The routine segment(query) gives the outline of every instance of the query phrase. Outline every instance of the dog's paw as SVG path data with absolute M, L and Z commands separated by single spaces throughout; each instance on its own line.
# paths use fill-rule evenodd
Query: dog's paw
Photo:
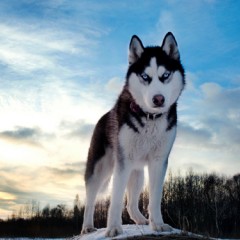
M 112 226 L 107 228 L 105 235 L 107 237 L 114 237 L 118 235 L 123 233 L 123 230 L 121 225 L 117 226 Z
M 131 218 L 136 224 L 141 225 L 148 225 L 149 223 L 148 219 L 147 219 L 142 215 L 143 216 L 139 216 L 134 218 L 131 217 Z
M 130 214 L 130 217 L 136 224 L 141 225 L 148 225 L 149 222 L 148 219 L 147 219 L 140 213 L 138 214 Z
M 95 231 L 97 231 L 97 229 L 92 226 L 86 226 L 82 228 L 81 234 L 86 234 L 91 233 Z
M 151 223 L 151 227 L 153 231 L 165 232 L 169 232 L 173 231 L 173 229 L 170 225 L 162 223 L 160 224 L 155 223 Z
M 130 217 L 136 224 L 141 225 L 148 225 L 149 222 L 148 219 L 147 219 L 143 216 L 139 210 L 137 211 L 133 211 L 130 209 L 128 209 L 128 210 Z
M 143 219 L 139 220 L 141 219 L 135 220 L 137 221 L 134 220 L 136 224 L 141 225 L 148 225 L 149 223 L 148 219 L 144 218 Z

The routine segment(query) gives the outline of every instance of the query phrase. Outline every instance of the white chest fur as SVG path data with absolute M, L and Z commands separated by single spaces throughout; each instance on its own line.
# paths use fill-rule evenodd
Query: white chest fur
M 168 154 L 171 148 L 175 138 L 176 131 L 175 127 L 169 131 L 167 131 L 167 120 L 165 115 L 160 118 L 155 120 L 145 120 L 144 127 L 138 126 L 139 133 L 135 132 L 126 125 L 121 128 L 119 135 L 119 143 L 126 159 L 126 161 L 132 162 L 137 167 L 142 167 L 142 165 L 146 164 L 149 160 Z

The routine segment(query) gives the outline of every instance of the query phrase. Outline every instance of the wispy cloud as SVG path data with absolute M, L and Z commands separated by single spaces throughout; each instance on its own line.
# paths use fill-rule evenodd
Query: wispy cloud
M 74 55 L 81 56 L 88 56 L 90 49 L 85 47 L 89 44 L 93 45 L 96 44 L 93 38 L 87 38 L 88 34 L 84 33 L 84 31 L 73 35 L 73 33 L 66 30 L 64 31 L 43 27 L 36 25 L 34 26 L 26 24 L 19 24 L 16 26 L 9 25 L 2 23 L 0 26 L 1 35 L 0 42 L 1 46 L 0 53 L 0 61 L 3 66 L 6 66 L 17 72 L 26 74 L 35 71 L 51 72 L 56 70 L 56 69 L 64 71 L 64 62 L 61 61 L 68 56 Z
M 83 139 L 85 139 L 89 140 L 92 134 L 94 128 L 94 124 L 88 123 L 83 120 L 79 120 L 75 122 L 69 122 L 63 121 L 60 126 L 61 130 L 64 130 L 62 131 L 66 132 L 66 137 L 72 138 L 70 137 L 75 137 Z
M 53 137 L 53 135 L 43 133 L 38 127 L 34 128 L 24 127 L 17 126 L 14 130 L 8 130 L 0 132 L 0 137 L 2 138 L 6 138 L 11 140 L 22 141 L 27 140 L 36 141 L 41 139 L 39 138 L 48 138 L 48 139 Z
M 32 200 L 39 201 L 43 206 L 50 202 L 47 200 L 51 198 L 51 204 L 57 204 L 61 203 L 71 205 L 74 197 L 78 192 L 83 190 L 83 180 L 81 176 L 86 165 L 81 162 L 70 162 L 57 167 L 50 167 L 46 166 L 39 168 L 35 168 L 31 166 L 26 167 L 20 166 L 8 167 L 0 168 L 1 181 L 0 186 L 1 191 L 0 194 L 0 214 L 5 213 L 9 215 L 14 211 L 18 211 L 23 205 Z M 56 194 L 60 198 L 56 200 Z M 61 196 L 64 192 L 65 197 Z M 34 191 L 32 187 L 34 184 Z

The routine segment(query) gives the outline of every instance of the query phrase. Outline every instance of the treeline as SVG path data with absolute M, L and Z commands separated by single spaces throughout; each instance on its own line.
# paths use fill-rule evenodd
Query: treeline
M 168 180 L 165 185 L 162 207 L 165 221 L 178 228 L 215 237 L 240 237 L 240 174 L 236 175 L 231 178 L 227 178 L 223 176 L 219 176 L 215 174 L 210 174 L 200 175 L 189 172 L 187 176 L 183 177 L 170 175 Z
M 27 203 L 21 208 L 17 214 L 15 213 L 6 220 L 0 220 L 0 237 L 22 237 L 39 238 L 37 237 L 46 238 L 53 238 L 68 237 L 79 234 L 80 224 L 80 216 L 82 216 L 84 208 L 81 205 L 81 211 L 79 210 L 77 211 L 77 215 L 74 215 L 72 209 L 68 209 L 65 205 L 58 205 L 52 208 L 48 205 L 41 210 L 39 209 L 36 211 L 34 210 L 36 201 L 30 202 L 32 203 Z M 79 223 L 76 222 L 76 219 L 79 219 Z M 26 209 L 30 209 L 30 211 L 26 211 Z
M 186 176 L 174 176 L 170 173 L 165 183 L 161 208 L 165 222 L 176 228 L 201 234 L 208 236 L 217 237 L 240 238 L 240 174 L 236 175 L 231 178 L 214 174 L 196 174 L 190 171 Z M 41 210 L 38 201 L 33 201 L 20 208 L 18 212 L 13 214 L 7 221 L 0 220 L 0 237 L 69 237 L 80 233 L 83 220 L 84 207 L 78 195 L 74 198 L 73 209 L 68 208 L 64 205 L 59 205 L 52 208 L 48 205 Z M 95 227 L 101 228 L 106 226 L 107 216 L 107 211 L 110 204 L 109 198 L 98 202 L 96 206 L 95 215 Z M 140 211 L 148 218 L 148 192 L 146 187 L 140 197 L 139 203 Z M 122 214 L 123 220 L 123 224 L 129 224 L 133 223 L 130 219 L 126 209 L 126 198 L 124 202 L 125 206 Z

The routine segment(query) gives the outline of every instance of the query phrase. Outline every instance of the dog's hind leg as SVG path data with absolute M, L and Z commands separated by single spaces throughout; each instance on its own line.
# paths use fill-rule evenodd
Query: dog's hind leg
M 81 234 L 84 234 L 92 232 L 97 230 L 98 229 L 94 228 L 93 218 L 95 206 L 95 202 L 98 191 L 98 190 L 100 187 L 100 181 L 98 181 L 95 179 L 89 179 L 91 180 L 87 183 L 86 184 L 86 201 L 84 213 L 84 220 L 82 228 Z
M 86 182 L 86 202 L 84 214 L 84 220 L 81 233 L 84 234 L 96 231 L 96 228 L 94 228 L 94 223 L 93 219 L 94 213 L 97 194 L 102 191 L 104 186 L 106 187 L 107 186 L 112 174 L 113 169 L 113 165 L 111 157 L 111 153 L 108 153 L 96 164 L 95 169 L 93 175 Z
M 144 177 L 144 171 L 142 170 L 133 170 L 130 176 L 127 187 L 127 201 L 128 199 L 127 208 L 128 212 L 131 218 L 136 224 L 143 225 L 148 224 L 148 220 L 144 217 L 140 211 L 138 206 L 139 202 L 139 197 L 143 187 Z

